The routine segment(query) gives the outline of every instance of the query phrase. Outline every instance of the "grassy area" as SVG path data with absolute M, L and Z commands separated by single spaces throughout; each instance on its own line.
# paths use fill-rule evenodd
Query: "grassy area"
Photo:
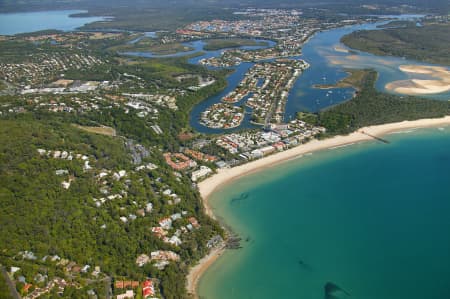
M 356 89 L 356 90 L 360 90 L 364 82 L 364 79 L 367 74 L 367 70 L 361 70 L 349 69 L 351 70 L 346 70 L 349 75 L 335 84 L 334 85 L 330 85 L 324 84 L 315 85 L 314 88 L 323 89 L 344 88 L 352 87 Z
M 236 38 L 232 38 L 230 39 L 212 39 L 208 40 L 206 46 L 205 44 L 204 49 L 208 51 L 212 51 L 227 48 L 235 48 L 243 46 L 266 46 L 267 44 L 266 42 L 251 40 L 253 39 Z
M 75 125 L 77 128 L 83 130 L 87 132 L 104 135 L 109 136 L 116 136 L 116 130 L 110 127 L 104 126 L 100 127 L 86 126 Z
M 377 77 L 377 72 L 371 70 L 365 70 L 362 78 L 360 87 L 361 89 L 354 98 L 348 101 L 326 109 L 320 112 L 316 123 L 326 127 L 329 134 L 346 134 L 365 126 L 382 124 L 386 123 L 427 118 L 436 118 L 450 115 L 450 102 L 426 99 L 409 96 L 398 96 L 379 92 L 373 87 Z
M 349 47 L 378 55 L 386 55 L 404 57 L 411 59 L 432 63 L 446 65 L 450 65 L 450 23 L 442 24 L 426 24 L 422 27 L 411 27 L 397 28 L 378 30 L 370 30 L 356 31 L 343 37 L 341 41 Z

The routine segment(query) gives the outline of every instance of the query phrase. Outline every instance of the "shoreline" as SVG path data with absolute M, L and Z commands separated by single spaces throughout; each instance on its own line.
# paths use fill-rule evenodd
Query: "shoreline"
M 198 186 L 205 212 L 209 216 L 214 219 L 216 218 L 209 204 L 208 199 L 214 191 L 226 185 L 243 176 L 266 169 L 275 165 L 295 159 L 309 153 L 350 145 L 361 142 L 376 140 L 367 134 L 378 137 L 394 132 L 410 129 L 436 127 L 450 125 L 450 116 L 446 116 L 441 118 L 423 119 L 372 126 L 364 127 L 348 135 L 343 136 L 341 135 L 321 140 L 314 139 L 304 144 L 295 147 L 233 168 L 223 169 L 219 169 L 217 173 L 198 184 Z M 214 249 L 206 256 L 201 259 L 197 265 L 191 268 L 187 277 L 187 292 L 194 298 L 198 298 L 198 294 L 197 289 L 199 280 L 206 271 L 220 256 L 225 250 L 224 245 Z

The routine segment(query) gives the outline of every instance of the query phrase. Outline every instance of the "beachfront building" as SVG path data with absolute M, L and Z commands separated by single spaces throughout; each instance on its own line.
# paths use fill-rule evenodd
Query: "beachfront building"
M 193 172 L 192 171 L 191 178 L 193 182 L 195 182 L 199 179 L 203 178 L 207 176 L 212 173 L 212 169 L 206 166 L 201 166 L 200 169 Z

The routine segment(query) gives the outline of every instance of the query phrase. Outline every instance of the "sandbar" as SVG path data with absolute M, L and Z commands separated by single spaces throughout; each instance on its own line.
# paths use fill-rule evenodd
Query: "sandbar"
M 385 89 L 399 94 L 414 95 L 418 95 L 437 94 L 450 91 L 450 70 L 444 67 L 436 66 L 408 65 L 402 65 L 398 67 L 402 72 L 414 74 L 425 75 L 431 77 L 428 79 L 416 79 L 418 78 L 411 79 L 394 81 L 386 84 Z

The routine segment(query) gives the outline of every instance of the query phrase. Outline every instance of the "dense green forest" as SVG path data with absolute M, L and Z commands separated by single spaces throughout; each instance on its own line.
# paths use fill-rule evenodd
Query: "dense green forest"
M 104 272 L 135 279 L 142 279 L 149 276 L 159 278 L 166 298 L 181 298 L 185 291 L 184 284 L 187 267 L 206 253 L 206 241 L 221 229 L 203 213 L 198 194 L 192 190 L 189 183 L 184 179 L 178 182 L 173 174 L 160 159 L 159 155 L 152 155 L 150 159 L 160 167 L 158 172 L 150 171 L 144 176 L 130 175 L 130 181 L 126 187 L 122 182 L 113 183 L 112 190 L 127 189 L 128 196 L 122 200 L 110 201 L 103 208 L 94 207 L 92 199 L 100 196 L 98 182 L 92 173 L 82 171 L 82 162 L 60 160 L 39 156 L 37 149 L 65 150 L 95 157 L 94 169 L 133 170 L 122 139 L 87 133 L 57 120 L 35 119 L 29 115 L 23 115 L 14 119 L 0 120 L 0 137 L 2 141 L 0 148 L 0 200 L 2 204 L 0 222 L 0 242 L 3 246 L 0 256 L 4 265 L 10 266 L 12 262 L 8 257 L 15 256 L 21 250 L 29 250 L 41 257 L 48 254 L 57 254 L 81 264 L 98 264 Z M 190 235 L 179 249 L 162 242 L 150 233 L 149 228 L 155 225 L 160 217 L 174 213 L 183 209 L 198 219 L 202 227 Z M 173 250 L 181 255 L 183 263 L 160 271 L 149 265 L 139 269 L 134 263 L 139 254 L 162 249 Z M 159 181 L 173 188 L 183 199 L 181 205 L 173 206 L 165 204 L 164 199 L 154 194 L 159 183 L 154 180 L 159 177 Z M 133 209 L 133 202 L 140 206 L 149 201 L 153 203 L 153 212 L 149 217 L 139 218 L 126 225 L 117 220 L 121 216 L 128 215 Z M 58 169 L 66 169 L 74 179 L 69 190 L 61 189 L 61 178 L 54 173 Z
M 186 57 L 162 59 L 127 58 L 103 50 L 124 42 L 131 38 L 127 33 L 114 40 L 90 40 L 86 37 L 77 35 L 67 42 L 78 45 L 72 50 L 45 42 L 39 45 L 24 41 L 3 41 L 0 45 L 7 58 L 2 56 L 3 61 L 32 62 L 40 63 L 48 55 L 58 53 L 59 57 L 69 57 L 73 54 L 88 53 L 102 59 L 115 62 L 81 69 L 67 68 L 65 76 L 74 80 L 108 80 L 120 83 L 116 90 L 95 93 L 98 98 L 121 97 L 122 92 L 135 92 L 156 93 L 163 91 L 175 95 L 177 110 L 158 106 L 158 120 L 147 117 L 138 117 L 135 110 L 109 100 L 95 100 L 93 94 L 55 95 L 1 96 L 0 131 L 0 200 L 2 204 L 0 211 L 0 262 L 9 270 L 11 266 L 20 267 L 19 275 L 23 275 L 27 282 L 34 282 L 35 273 L 47 273 L 49 280 L 55 277 L 67 277 L 68 273 L 56 264 L 40 260 L 46 255 L 57 255 L 81 265 L 99 266 L 104 274 L 114 279 L 118 277 L 142 281 L 147 277 L 155 278 L 158 283 L 157 288 L 165 298 L 182 298 L 186 295 L 185 284 L 188 268 L 207 253 L 206 242 L 213 236 L 223 233 L 219 225 L 204 214 L 198 192 L 194 189 L 188 175 L 178 177 L 163 159 L 161 153 L 167 151 L 177 152 L 183 144 L 179 137 L 180 132 L 190 133 L 188 113 L 196 103 L 224 88 L 226 71 L 210 71 L 203 67 L 189 64 Z M 161 218 L 183 212 L 197 219 L 202 227 L 183 236 L 183 243 L 179 246 L 173 246 L 154 236 L 150 230 Z M 140 268 L 135 264 L 137 255 L 158 250 L 170 250 L 180 255 L 181 262 L 169 264 L 163 271 L 150 264 Z M 114 172 L 125 170 L 128 174 L 126 181 L 109 180 L 107 186 L 112 194 L 122 194 L 122 198 L 107 202 L 99 208 L 93 201 L 104 196 L 97 174 L 102 171 Z M 90 282 L 91 276 L 83 275 L 71 278 L 75 282 L 81 283 L 82 289 L 66 288 L 64 298 L 84 298 L 88 289 L 94 289 L 101 298 L 105 296 L 105 281 Z M 131 150 L 125 145 L 130 142 L 142 144 L 150 154 L 142 162 L 156 164 L 159 169 L 136 173 Z M 82 161 L 74 159 L 70 161 L 39 155 L 38 149 L 78 153 L 89 157 L 94 171 L 84 171 Z M 217 82 L 194 92 L 186 90 L 189 86 L 198 84 L 197 79 L 178 81 L 177 76 L 185 74 L 214 77 Z M 73 125 L 99 126 L 99 124 L 113 127 L 119 136 L 111 137 L 86 132 Z M 154 206 L 151 213 L 124 224 L 119 218 L 135 214 L 149 202 Z M 48 108 L 50 102 L 79 107 L 73 112 L 53 113 Z M 166 189 L 173 190 L 182 200 L 178 205 L 170 205 L 161 192 Z M 18 257 L 18 253 L 25 250 L 33 252 L 40 259 L 29 262 Z M 95 101 L 98 108 L 85 110 L 73 101 L 80 101 L 86 104 Z M 173 224 L 177 228 L 189 224 L 184 217 Z M 15 113 L 4 107 L 19 107 L 25 113 Z M 162 134 L 156 134 L 151 126 L 156 124 L 162 129 Z M 67 190 L 62 187 L 62 180 L 72 182 Z M 17 290 L 23 293 L 24 283 L 16 283 Z M 68 171 L 63 177 L 57 174 L 58 170 Z M 55 292 L 49 298 L 61 297 Z
M 386 55 L 402 57 L 437 64 L 450 65 L 450 23 L 444 23 L 440 24 L 426 24 L 422 27 L 410 26 L 399 28 L 394 28 L 379 30 L 372 30 L 356 31 L 342 38 L 342 42 L 351 48 L 379 55 Z
M 426 99 L 409 96 L 400 96 L 379 92 L 373 87 L 378 73 L 374 71 L 367 71 L 365 76 L 361 80 L 358 87 L 359 91 L 354 98 L 348 101 L 326 109 L 320 112 L 316 118 L 304 114 L 300 115 L 302 119 L 308 117 L 307 120 L 317 123 L 327 128 L 327 134 L 347 134 L 365 126 L 425 118 L 431 118 L 442 117 L 450 114 L 450 102 Z

